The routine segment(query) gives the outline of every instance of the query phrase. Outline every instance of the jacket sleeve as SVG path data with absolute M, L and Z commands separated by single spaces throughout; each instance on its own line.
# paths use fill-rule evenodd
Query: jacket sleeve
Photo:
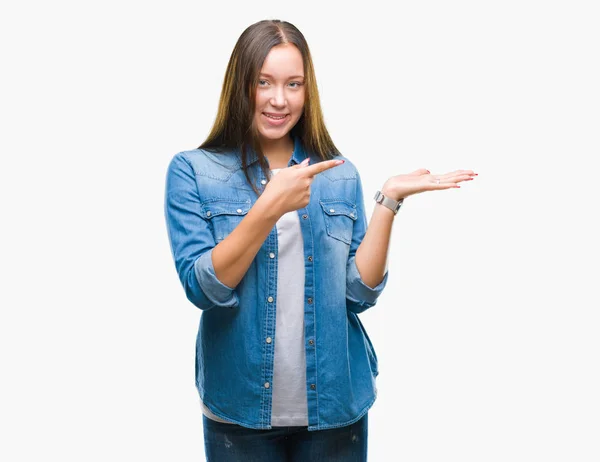
M 356 200 L 357 218 L 354 223 L 351 243 L 346 271 L 347 276 L 346 281 L 346 289 L 347 309 L 352 312 L 356 313 L 360 313 L 375 305 L 377 300 L 387 283 L 388 277 L 388 270 L 386 269 L 383 279 L 378 285 L 372 288 L 364 283 L 358 271 L 355 260 L 355 254 L 366 233 L 367 226 L 362 185 L 360 176 L 357 170 L 356 175 Z
M 166 179 L 165 198 L 165 216 L 170 245 L 177 272 L 189 301 L 202 310 L 206 310 L 216 307 L 235 307 L 239 305 L 239 299 L 234 289 L 224 284 L 216 277 L 212 261 L 212 252 L 216 244 L 208 223 L 200 214 L 201 202 L 193 169 L 180 152 L 173 157 L 168 167 Z

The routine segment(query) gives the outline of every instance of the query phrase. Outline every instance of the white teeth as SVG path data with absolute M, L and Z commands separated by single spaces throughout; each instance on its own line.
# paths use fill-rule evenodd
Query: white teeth
M 272 119 L 279 120 L 285 118 L 285 116 L 278 117 L 272 116 L 265 114 L 265 116 Z

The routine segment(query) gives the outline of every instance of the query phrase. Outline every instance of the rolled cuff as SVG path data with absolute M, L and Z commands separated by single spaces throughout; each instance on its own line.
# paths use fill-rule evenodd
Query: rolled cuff
M 197 281 L 201 289 L 204 293 L 207 299 L 211 301 L 216 306 L 233 308 L 239 305 L 239 299 L 234 289 L 224 284 L 217 278 L 212 261 L 212 255 L 213 247 L 201 255 L 194 263 L 194 269 Z
M 354 312 L 359 313 L 375 305 L 377 300 L 387 283 L 388 277 L 388 271 L 387 269 L 381 282 L 376 287 L 371 287 L 365 284 L 361 277 L 356 265 L 355 256 L 349 260 L 347 267 L 347 275 L 346 298 L 349 302 L 347 307 Z

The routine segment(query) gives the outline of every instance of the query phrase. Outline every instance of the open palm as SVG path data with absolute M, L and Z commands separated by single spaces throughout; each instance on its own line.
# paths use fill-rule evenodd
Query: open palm
M 396 200 L 410 196 L 421 192 L 454 188 L 460 188 L 460 182 L 473 180 L 478 174 L 470 170 L 458 170 L 444 174 L 432 174 L 426 169 L 420 169 L 408 174 L 401 174 L 391 177 L 385 182 L 382 193 Z

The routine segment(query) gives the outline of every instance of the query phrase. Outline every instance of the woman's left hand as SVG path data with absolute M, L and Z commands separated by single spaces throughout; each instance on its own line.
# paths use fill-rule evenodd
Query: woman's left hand
M 471 170 L 459 170 L 444 174 L 432 174 L 426 169 L 420 169 L 408 174 L 402 174 L 391 177 L 386 181 L 381 191 L 385 195 L 397 201 L 408 196 L 426 191 L 439 190 L 454 188 L 460 188 L 458 183 L 472 180 L 478 175 Z

